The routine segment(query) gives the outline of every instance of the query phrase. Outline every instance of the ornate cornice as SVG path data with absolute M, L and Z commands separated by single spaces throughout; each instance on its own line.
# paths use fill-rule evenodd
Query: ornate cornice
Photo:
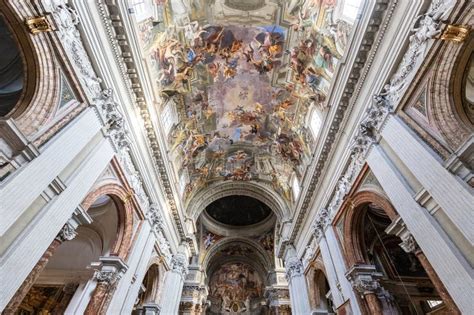
M 371 16 L 370 21 L 365 31 L 363 39 L 350 73 L 340 100 L 336 106 L 334 118 L 329 127 L 329 132 L 324 141 L 320 154 L 312 162 L 316 165 L 311 176 L 306 194 L 303 197 L 298 214 L 294 221 L 294 227 L 288 242 L 294 243 L 307 212 L 310 207 L 313 196 L 320 178 L 338 134 L 343 120 L 348 108 L 353 106 L 363 85 L 358 82 L 363 82 L 369 71 L 378 48 L 397 3 L 397 0 L 393 0 L 388 6 L 384 1 L 377 1 Z M 282 246 L 279 253 L 280 257 L 283 253 L 284 247 Z M 385 19 L 381 18 L 385 13 Z
M 101 19 L 103 24 L 117 64 L 121 72 L 131 98 L 140 110 L 140 114 L 144 122 L 146 134 L 155 164 L 163 189 L 167 201 L 180 237 L 182 241 L 188 241 L 184 229 L 175 199 L 171 182 L 166 170 L 166 158 L 162 154 L 162 149 L 158 140 L 159 136 L 156 131 L 150 118 L 151 114 L 146 103 L 141 81 L 137 73 L 137 68 L 135 58 L 131 51 L 131 47 L 120 13 L 120 9 L 115 2 L 109 2 L 99 1 L 97 5 Z M 192 251 L 195 251 L 193 242 L 188 242 Z M 110 12 L 111 7 L 115 13 Z
M 93 67 L 81 37 L 78 27 L 80 21 L 76 10 L 69 6 L 65 0 L 48 0 L 44 2 L 45 10 L 51 13 L 53 19 L 56 25 L 56 32 L 65 52 L 69 59 L 89 102 L 95 109 L 97 116 L 104 126 L 104 135 L 110 139 L 112 146 L 116 152 L 127 179 L 134 192 L 138 202 L 142 208 L 142 210 L 146 213 L 150 206 L 150 199 L 143 186 L 142 178 L 140 174 L 132 161 L 129 149 L 130 142 L 128 137 L 128 133 L 124 117 L 119 108 L 119 104 L 113 99 L 113 90 L 109 88 L 103 89 L 101 85 L 102 81 L 97 75 Z
M 388 84 L 384 86 L 383 91 L 379 94 L 374 96 L 372 104 L 368 108 L 360 124 L 357 132 L 353 139 L 351 147 L 352 152 L 349 159 L 349 163 L 343 176 L 341 177 L 336 186 L 327 208 L 330 214 L 330 219 L 332 219 L 339 209 L 345 196 L 350 190 L 354 182 L 361 170 L 366 158 L 372 147 L 378 140 L 379 132 L 390 113 L 396 108 L 404 92 L 413 78 L 419 66 L 422 61 L 430 40 L 440 33 L 441 23 L 442 19 L 449 13 L 453 6 L 453 0 L 434 0 L 426 13 L 418 17 L 415 21 L 419 21 L 418 26 L 412 29 L 412 34 L 409 38 L 409 45 L 397 70 L 391 77 Z M 309 191 L 305 199 L 312 196 L 313 191 Z M 300 229 L 294 229 L 293 239 L 296 237 L 296 232 Z M 314 178 L 320 174 L 315 174 Z

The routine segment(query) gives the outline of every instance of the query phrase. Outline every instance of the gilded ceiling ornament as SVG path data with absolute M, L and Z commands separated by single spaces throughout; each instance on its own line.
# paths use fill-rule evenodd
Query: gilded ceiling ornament
M 45 16 L 40 16 L 38 17 L 31 17 L 25 20 L 25 23 L 31 33 L 34 35 L 44 32 L 48 32 L 52 31 L 51 25 Z
M 446 29 L 444 31 L 441 36 L 441 40 L 456 42 L 457 43 L 464 42 L 469 35 L 471 28 L 471 26 L 467 25 L 447 25 Z

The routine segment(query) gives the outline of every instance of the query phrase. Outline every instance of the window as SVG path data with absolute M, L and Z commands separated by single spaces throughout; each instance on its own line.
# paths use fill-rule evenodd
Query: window
M 440 305 L 441 303 L 442 305 L 442 301 L 438 300 L 427 300 L 427 302 L 430 308 L 432 308 L 432 309 Z
M 347 0 L 344 2 L 343 9 L 343 16 L 347 18 L 350 21 L 354 21 L 356 18 L 361 4 L 361 0 Z
M 177 116 L 174 103 L 170 101 L 168 101 L 163 110 L 162 115 L 162 122 L 166 136 L 168 136 L 171 129 L 176 122 L 176 118 Z
M 292 191 L 294 199 L 295 201 L 298 197 L 300 192 L 300 185 L 298 179 L 296 175 L 294 175 L 292 179 Z
M 310 128 L 314 138 L 316 139 L 320 131 L 322 122 L 321 115 L 315 108 L 312 112 L 310 120 Z
M 183 195 L 185 191 L 186 186 L 189 180 L 189 178 L 188 174 L 186 170 L 183 170 L 180 176 L 179 183 L 179 188 L 178 188 L 181 195 Z

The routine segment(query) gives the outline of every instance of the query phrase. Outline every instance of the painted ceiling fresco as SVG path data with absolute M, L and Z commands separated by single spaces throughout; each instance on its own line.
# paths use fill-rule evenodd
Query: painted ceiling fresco
M 324 106 L 338 61 L 342 58 L 351 29 L 350 19 L 343 17 L 349 1 L 323 0 L 261 1 L 216 1 L 193 0 L 167 1 L 152 1 L 149 10 L 137 11 L 137 31 L 157 98 L 164 100 L 159 108 L 164 114 L 161 118 L 164 125 L 172 125 L 168 134 L 169 150 L 177 175 L 183 183 L 182 192 L 185 197 L 214 180 L 266 181 L 290 202 L 294 199 L 290 183 L 293 177 L 302 177 L 313 139 L 306 125 L 309 106 Z
M 228 263 L 223 265 L 217 270 L 213 274 L 210 278 L 209 287 L 209 300 L 211 301 L 210 314 L 238 314 L 242 313 L 249 314 L 260 313 L 261 303 L 264 291 L 264 286 L 260 275 L 256 272 L 254 268 L 247 263 Z

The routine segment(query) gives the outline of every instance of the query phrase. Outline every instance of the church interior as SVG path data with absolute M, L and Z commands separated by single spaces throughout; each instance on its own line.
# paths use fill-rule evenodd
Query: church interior
M 474 314 L 474 2 L 467 0 L 0 0 L 0 314 L 11 315 L 107 314 L 160 315 L 323 315 L 421 315 Z

